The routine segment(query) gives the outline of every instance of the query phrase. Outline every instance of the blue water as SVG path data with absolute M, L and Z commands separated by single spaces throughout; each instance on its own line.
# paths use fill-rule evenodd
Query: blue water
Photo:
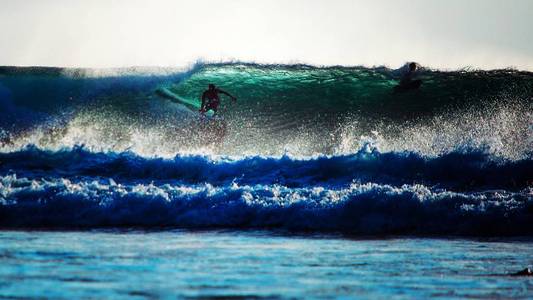
M 321 232 L 339 232 L 350 234 L 422 234 L 488 236 L 533 235 L 531 174 L 533 169 L 531 160 L 498 160 L 481 152 L 453 153 L 430 159 L 413 153 L 383 153 L 367 147 L 352 155 L 334 156 L 318 156 L 314 158 L 268 157 L 215 158 L 197 155 L 177 156 L 172 159 L 141 157 L 133 153 L 96 153 L 80 148 L 50 151 L 29 147 L 21 150 L 0 155 L 0 215 L 0 226 L 7 228 L 68 228 L 135 227 L 150 229 L 166 227 L 177 228 L 261 228 Z
M 508 276 L 513 272 L 533 263 L 533 239 L 446 239 L 401 237 L 353 239 L 332 235 L 312 235 L 298 236 L 259 231 L 164 231 L 152 232 L 111 230 L 75 232 L 0 231 L 0 298 L 41 298 L 70 299 L 74 298 L 155 299 L 197 298 L 202 299 L 248 299 L 252 298 L 287 299 L 359 298 L 364 299 L 423 299 L 434 298 L 447 299 L 470 298 L 484 299 L 505 298 L 527 299 L 533 297 L 533 278 Z

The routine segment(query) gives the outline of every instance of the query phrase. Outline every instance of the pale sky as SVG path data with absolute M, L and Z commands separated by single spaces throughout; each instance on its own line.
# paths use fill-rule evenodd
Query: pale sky
M 533 70 L 533 0 L 250 0 L 0 0 L 0 65 L 28 66 L 33 65 L 79 67 L 114 67 L 145 66 L 182 67 L 198 61 L 223 61 L 234 60 L 265 63 L 305 63 L 317 65 L 382 65 L 397 67 L 407 61 L 416 61 L 426 66 L 444 69 L 470 67 L 486 69 L 512 67 L 524 70 Z

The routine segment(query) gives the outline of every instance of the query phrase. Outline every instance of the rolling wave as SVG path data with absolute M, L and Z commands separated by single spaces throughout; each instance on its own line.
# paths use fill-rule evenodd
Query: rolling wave
M 128 227 L 153 228 L 173 227 L 184 228 L 260 228 L 296 231 L 332 231 L 350 234 L 435 234 L 458 235 L 521 235 L 533 233 L 533 191 L 531 184 L 533 160 L 507 161 L 477 152 L 451 153 L 435 158 L 423 157 L 415 153 L 382 153 L 368 145 L 353 155 L 306 158 L 252 156 L 248 157 L 218 157 L 191 155 L 178 155 L 172 159 L 141 157 L 133 153 L 94 153 L 79 147 L 55 152 L 31 147 L 16 152 L 0 154 L 0 222 L 0 226 L 7 228 L 72 228 Z
M 215 187 L 208 184 L 189 186 L 165 184 L 123 184 L 110 180 L 73 181 L 66 179 L 34 180 L 8 175 L 1 178 L 0 226 L 20 228 L 71 228 L 130 227 L 153 228 L 175 227 L 182 228 L 254 228 L 281 229 L 295 231 L 334 231 L 349 234 L 430 234 L 463 235 L 531 235 L 533 227 L 531 189 L 515 193 L 496 191 L 473 193 L 459 193 L 443 191 L 434 191 L 422 185 L 403 185 L 399 187 L 370 183 L 360 184 L 354 183 L 343 189 L 329 189 L 321 187 L 291 188 L 279 185 L 239 185 L 235 183 L 228 186 Z
M 19 176 L 34 178 L 63 178 L 84 177 L 111 178 L 128 182 L 146 182 L 161 181 L 184 184 L 207 183 L 214 185 L 227 185 L 234 183 L 250 185 L 257 184 L 271 185 L 276 184 L 292 187 L 301 187 L 317 185 L 330 186 L 346 186 L 354 181 L 396 185 L 417 183 L 434 187 L 458 190 L 472 190 L 495 189 L 520 190 L 531 184 L 533 179 L 533 159 L 526 159 L 517 161 L 505 160 L 477 150 L 466 150 L 450 153 L 437 157 L 425 157 L 417 153 L 409 152 L 391 152 L 381 153 L 377 147 L 368 144 L 354 154 L 331 156 L 320 155 L 315 157 L 299 158 L 286 155 L 278 157 L 260 156 L 236 157 L 215 157 L 199 155 L 178 155 L 171 159 L 142 157 L 130 152 L 105 152 L 95 153 L 87 150 L 82 147 L 68 148 L 57 151 L 42 150 L 31 145 L 20 151 L 8 153 L 0 153 L 0 174 L 8 174 L 14 169 Z

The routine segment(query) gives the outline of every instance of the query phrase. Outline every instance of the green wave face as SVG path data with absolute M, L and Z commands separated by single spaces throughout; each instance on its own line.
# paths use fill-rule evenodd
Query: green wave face
M 502 99 L 494 99 L 503 95 L 526 103 L 533 90 L 533 74 L 524 72 L 501 70 L 496 71 L 446 72 L 423 70 L 419 72 L 418 77 L 423 80 L 423 85 L 419 90 L 402 93 L 393 93 L 394 88 L 397 84 L 402 72 L 384 68 L 338 67 L 319 68 L 302 65 L 287 66 L 283 65 L 267 66 L 247 64 L 206 65 L 186 80 L 171 87 L 174 92 L 189 98 L 197 98 L 210 82 L 234 94 L 240 99 L 238 107 L 233 109 L 242 113 L 239 107 L 259 113 L 277 111 L 289 111 L 300 118 L 315 117 L 316 113 L 323 113 L 341 116 L 355 112 L 368 113 L 375 117 L 389 117 L 393 118 L 433 114 L 445 109 L 485 104 Z
M 435 154 L 457 147 L 484 147 L 505 149 L 506 155 L 524 155 L 532 141 L 526 137 L 531 134 L 527 124 L 531 122 L 531 115 L 526 113 L 532 110 L 533 74 L 511 70 L 446 72 L 423 69 L 416 76 L 424 82 L 420 89 L 396 94 L 394 89 L 402 75 L 402 70 L 391 70 L 386 68 L 334 67 L 321 68 L 302 65 L 291 65 L 220 64 L 203 66 L 189 78 L 171 85 L 170 89 L 175 93 L 191 99 L 197 99 L 210 82 L 238 97 L 236 105 L 223 98 L 222 110 L 227 117 L 232 132 L 236 133 L 230 140 L 233 146 L 242 150 L 248 149 L 243 143 L 255 145 L 254 151 L 273 148 L 272 153 L 282 153 L 284 149 L 298 152 L 302 149 L 313 149 L 312 153 L 330 153 L 338 151 L 340 145 L 347 143 L 353 144 L 363 136 L 381 140 L 392 150 L 416 150 Z

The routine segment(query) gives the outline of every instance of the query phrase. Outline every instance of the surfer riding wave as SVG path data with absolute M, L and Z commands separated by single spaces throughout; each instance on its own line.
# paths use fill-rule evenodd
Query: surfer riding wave
M 224 94 L 230 97 L 234 102 L 238 99 L 227 92 L 217 88 L 214 84 L 209 84 L 208 89 L 203 92 L 201 98 L 202 102 L 201 107 L 199 111 L 203 114 L 211 109 L 216 115 L 218 111 L 218 107 L 220 103 L 220 99 L 219 94 Z

